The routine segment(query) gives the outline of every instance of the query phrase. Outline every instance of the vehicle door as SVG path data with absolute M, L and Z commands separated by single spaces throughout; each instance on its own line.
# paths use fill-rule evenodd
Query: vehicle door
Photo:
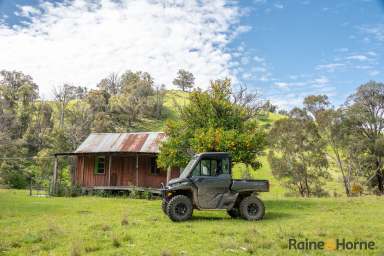
M 219 206 L 224 194 L 229 191 L 231 181 L 231 177 L 229 171 L 225 171 L 230 167 L 225 165 L 228 162 L 223 162 L 223 159 L 211 158 L 202 158 L 192 172 L 191 178 L 197 188 L 198 203 L 200 208 L 209 209 L 215 209 Z

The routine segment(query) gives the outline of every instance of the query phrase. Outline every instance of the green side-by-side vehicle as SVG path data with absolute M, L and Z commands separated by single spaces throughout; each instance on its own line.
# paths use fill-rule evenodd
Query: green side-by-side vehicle
M 232 218 L 242 217 L 247 220 L 259 220 L 264 217 L 265 209 L 263 202 L 256 196 L 258 192 L 269 192 L 269 182 L 266 180 L 246 180 L 232 179 L 231 175 L 232 165 L 231 157 L 229 153 L 219 152 L 207 152 L 195 155 L 181 173 L 179 177 L 169 181 L 167 185 L 162 187 L 162 195 L 163 197 L 162 208 L 172 221 L 184 221 L 191 218 L 194 209 L 200 210 L 213 209 L 225 209 Z

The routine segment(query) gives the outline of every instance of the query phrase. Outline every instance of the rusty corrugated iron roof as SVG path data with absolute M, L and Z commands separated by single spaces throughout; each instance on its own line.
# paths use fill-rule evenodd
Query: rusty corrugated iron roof
M 161 142 L 166 139 L 165 133 L 161 132 L 137 132 L 133 133 L 91 133 L 83 143 L 76 149 L 74 153 L 84 153 L 119 152 L 129 152 L 152 153 L 158 153 Z

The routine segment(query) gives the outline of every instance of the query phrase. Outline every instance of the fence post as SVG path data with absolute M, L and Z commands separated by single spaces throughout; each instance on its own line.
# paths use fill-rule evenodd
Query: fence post
M 57 193 L 57 177 L 58 163 L 58 159 L 56 155 L 55 154 L 54 165 L 53 173 L 52 184 L 52 195 L 56 195 Z

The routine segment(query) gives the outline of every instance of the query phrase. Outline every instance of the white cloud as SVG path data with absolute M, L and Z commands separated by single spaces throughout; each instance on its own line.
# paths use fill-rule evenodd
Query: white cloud
M 276 3 L 275 5 L 274 3 L 274 7 L 279 9 L 283 9 L 284 7 L 284 5 L 280 3 Z
M 345 59 L 351 60 L 355 60 L 364 61 L 369 59 L 367 56 L 363 55 L 351 55 L 353 56 L 349 56 Z
M 329 83 L 329 79 L 327 77 L 323 76 L 322 77 L 316 78 L 311 81 L 313 85 L 314 84 L 316 86 L 323 86 Z
M 293 89 L 295 87 L 300 87 L 304 86 L 309 83 L 305 81 L 300 81 L 302 82 L 276 82 L 272 85 L 275 87 L 279 89 Z
M 368 51 L 367 54 L 371 56 L 377 56 L 377 53 L 373 51 Z
M 316 70 L 324 70 L 329 72 L 333 72 L 337 69 L 345 66 L 345 64 L 341 63 L 330 63 L 328 64 L 318 65 L 316 68 Z
M 287 89 L 289 87 L 289 83 L 283 82 L 278 82 L 274 83 L 274 86 L 280 89 Z
M 257 56 L 254 56 L 253 58 L 255 62 L 256 62 L 260 63 L 265 64 L 265 59 L 261 57 Z
M 101 78 L 106 76 L 111 72 L 122 72 L 128 69 L 148 71 L 153 75 L 157 83 L 169 85 L 180 67 L 195 73 L 197 85 L 203 88 L 208 85 L 209 80 L 233 75 L 228 64 L 234 59 L 227 47 L 230 41 L 239 33 L 249 30 L 249 27 L 238 26 L 241 11 L 239 7 L 225 0 L 203 1 L 193 0 L 189 1 L 153 0 L 130 1 L 100 0 L 93 1 L 75 0 L 57 4 L 43 0 L 38 7 L 20 6 L 19 15 L 30 19 L 26 26 L 9 26 L 0 22 L 0 69 L 19 70 L 31 75 L 41 87 L 41 91 L 46 95 L 50 93 L 52 87 L 67 82 L 87 86 L 94 86 Z
M 381 73 L 379 72 L 381 71 L 376 70 L 372 70 L 367 73 L 371 76 L 375 76 Z
M 349 48 L 343 47 L 344 48 L 339 48 L 334 51 L 338 52 L 348 52 L 349 50 Z
M 361 31 L 366 34 L 372 36 L 377 40 L 380 41 L 384 41 L 384 24 L 373 24 L 375 25 L 371 25 L 361 26 L 360 29 Z

